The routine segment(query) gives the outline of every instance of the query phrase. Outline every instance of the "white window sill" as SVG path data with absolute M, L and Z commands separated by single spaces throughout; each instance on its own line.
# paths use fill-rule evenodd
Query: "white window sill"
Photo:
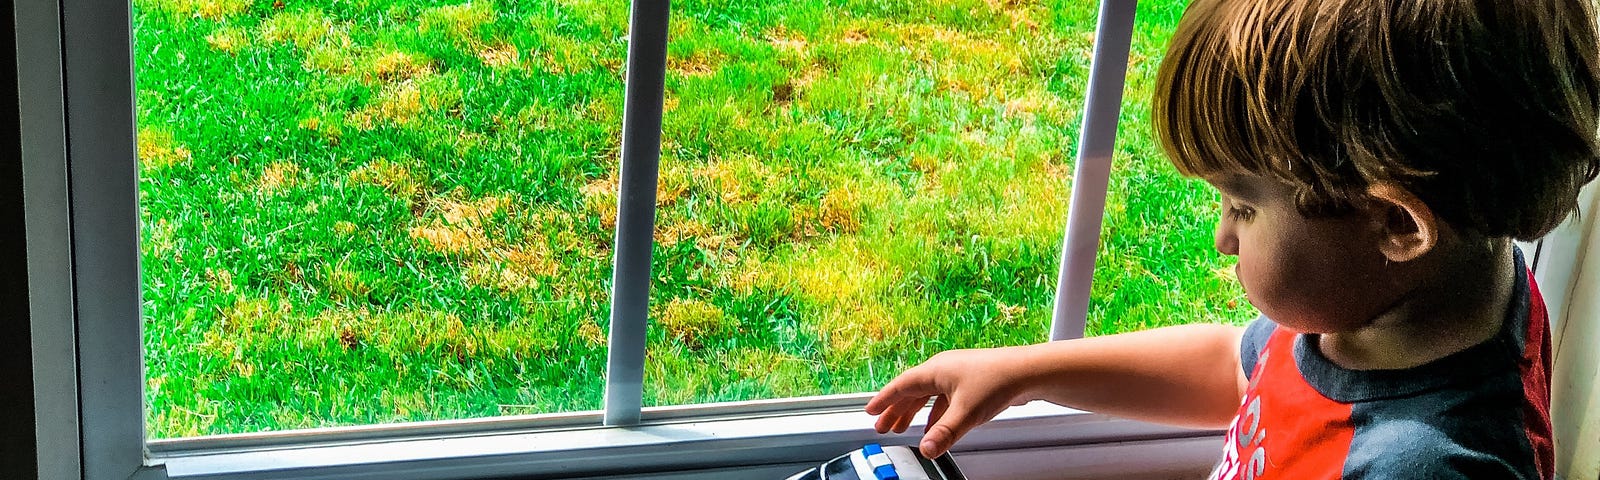
M 855 395 L 807 399 L 654 409 L 646 411 L 645 425 L 630 427 L 577 426 L 573 423 L 599 424 L 597 412 L 547 416 L 277 433 L 152 442 L 151 465 L 163 467 L 168 478 L 466 479 L 517 476 L 565 478 L 627 474 L 664 474 L 636 478 L 673 478 L 672 472 L 719 470 L 724 472 L 789 471 L 812 465 L 866 443 L 914 444 L 921 434 L 921 417 L 906 434 L 879 435 L 872 430 L 872 417 L 861 411 L 865 396 Z M 1037 402 L 1009 410 L 963 439 L 957 447 L 958 462 L 963 458 L 1012 459 L 1006 451 L 1074 446 L 1114 445 L 1120 442 L 1157 441 L 1210 444 L 1217 432 L 1171 428 L 1118 419 Z

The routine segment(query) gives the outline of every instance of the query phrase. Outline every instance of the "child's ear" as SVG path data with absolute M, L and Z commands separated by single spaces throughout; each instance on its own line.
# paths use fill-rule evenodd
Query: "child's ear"
M 1438 244 L 1439 226 L 1431 209 L 1417 197 L 1405 189 L 1386 183 L 1371 186 L 1367 192 L 1372 202 L 1370 210 L 1381 224 L 1382 229 L 1379 248 L 1387 259 L 1393 262 L 1406 262 L 1420 257 L 1432 250 Z

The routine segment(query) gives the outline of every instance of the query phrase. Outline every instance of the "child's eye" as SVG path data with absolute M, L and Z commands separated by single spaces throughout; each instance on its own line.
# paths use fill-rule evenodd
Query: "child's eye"
M 1232 219 L 1238 221 L 1247 221 L 1253 218 L 1255 212 L 1252 208 L 1246 207 L 1236 207 L 1231 205 L 1227 207 L 1227 215 Z

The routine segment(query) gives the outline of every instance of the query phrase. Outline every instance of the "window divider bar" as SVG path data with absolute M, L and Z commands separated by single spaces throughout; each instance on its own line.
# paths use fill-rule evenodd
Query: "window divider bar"
M 625 79 L 625 93 L 612 285 L 612 295 L 604 401 L 603 424 L 609 426 L 638 424 L 642 418 L 643 382 L 657 184 L 658 180 L 670 5 L 669 0 L 632 0 Z
M 74 310 L 71 317 L 46 321 L 74 321 L 79 380 L 78 401 L 82 479 L 124 479 L 157 471 L 144 469 L 145 420 L 139 237 L 138 174 L 134 96 L 131 3 L 111 0 L 64 0 L 60 2 L 67 182 Z
M 1085 333 L 1090 292 L 1097 248 L 1099 243 L 1124 88 L 1133 30 L 1137 0 L 1101 0 L 1098 13 L 1096 37 L 1087 89 L 1085 114 L 1080 132 L 1079 150 L 1073 178 L 1072 196 L 1063 246 L 1050 334 L 1051 341 L 1083 337 Z
M 17 62 L 30 67 L 17 69 L 19 99 L 24 221 L 26 239 L 28 318 L 32 346 L 33 388 L 37 478 L 70 478 L 82 476 L 78 370 L 74 306 L 70 216 L 68 210 L 60 207 L 69 203 L 66 154 L 64 68 L 60 2 L 16 2 L 14 6 Z

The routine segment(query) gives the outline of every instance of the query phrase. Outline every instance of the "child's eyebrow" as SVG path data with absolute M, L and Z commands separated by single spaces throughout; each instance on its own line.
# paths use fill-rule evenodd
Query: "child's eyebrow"
M 1234 175 L 1225 175 L 1211 180 L 1211 182 L 1216 188 L 1226 195 L 1237 198 L 1248 200 L 1255 200 L 1259 198 L 1258 188 L 1252 183 L 1242 177 Z

